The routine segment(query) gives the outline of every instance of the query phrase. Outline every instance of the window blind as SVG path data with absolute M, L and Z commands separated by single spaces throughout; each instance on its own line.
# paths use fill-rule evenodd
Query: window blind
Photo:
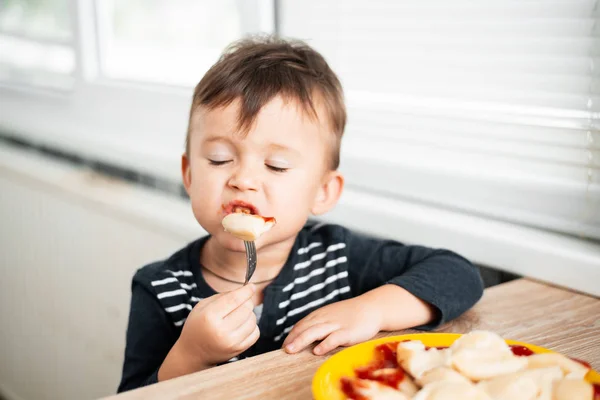
M 313 0 L 300 2 L 281 0 L 281 35 L 304 39 L 323 53 L 342 80 L 346 93 L 349 117 L 343 148 L 342 167 L 350 187 L 404 200 L 592 239 L 600 239 L 600 33 L 598 0 L 492 0 L 486 1 L 390 0 L 358 1 Z

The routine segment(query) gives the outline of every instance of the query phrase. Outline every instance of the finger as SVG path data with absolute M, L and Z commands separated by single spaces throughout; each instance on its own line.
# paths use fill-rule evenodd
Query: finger
M 318 355 L 322 355 L 327 353 L 335 349 L 340 346 L 344 346 L 350 344 L 352 339 L 351 333 L 347 330 L 337 330 L 333 332 L 328 336 L 318 345 L 313 350 L 314 354 Z
M 198 302 L 194 308 L 200 310 L 204 309 L 205 308 L 210 304 L 220 297 L 221 297 L 226 293 L 219 293 L 214 295 L 207 298 L 202 299 Z
M 260 336 L 260 331 L 257 325 L 255 325 L 253 331 L 243 340 L 241 342 L 238 347 L 240 352 L 243 352 L 256 343 Z
M 211 303 L 211 307 L 214 311 L 217 318 L 223 318 L 236 309 L 245 302 L 252 298 L 255 292 L 255 287 L 253 284 L 249 284 L 230 292 L 226 293 Z
M 237 349 L 241 348 L 241 343 L 243 343 L 248 336 L 251 335 L 257 326 L 255 317 L 249 317 L 240 327 L 231 333 L 231 342 L 233 346 Z
M 223 319 L 223 329 L 234 330 L 238 329 L 251 315 L 254 315 L 255 320 L 256 318 L 253 312 L 254 305 L 251 299 L 249 299 L 229 314 Z
M 283 346 L 284 347 L 295 340 L 299 335 L 311 326 L 320 323 L 315 320 L 315 314 L 313 313 L 305 317 L 294 325 L 293 329 L 289 333 L 284 341 Z
M 327 336 L 340 327 L 335 324 L 325 323 L 311 326 L 299 335 L 284 348 L 289 353 L 295 353 L 301 351 L 309 345 L 318 340 L 320 340 Z

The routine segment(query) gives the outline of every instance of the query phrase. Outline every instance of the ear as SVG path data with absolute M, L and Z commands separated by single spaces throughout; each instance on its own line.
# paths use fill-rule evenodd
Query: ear
M 320 187 L 317 192 L 310 212 L 314 215 L 321 215 L 331 210 L 337 203 L 342 193 L 344 184 L 344 179 L 342 175 L 338 170 L 326 172 Z
M 182 180 L 187 193 L 188 193 L 189 196 L 192 178 L 191 173 L 191 168 L 190 161 L 186 153 L 183 153 L 181 157 L 181 164 Z

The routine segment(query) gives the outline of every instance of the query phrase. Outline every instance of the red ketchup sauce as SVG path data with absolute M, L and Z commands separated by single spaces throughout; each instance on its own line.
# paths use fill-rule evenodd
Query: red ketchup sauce
M 365 398 L 356 392 L 353 382 L 350 378 L 343 377 L 341 381 L 341 389 L 348 399 L 359 400 L 365 400 Z
M 375 349 L 376 356 L 374 361 L 369 365 L 355 369 L 355 373 L 358 378 L 376 381 L 396 389 L 404 377 L 405 373 L 399 366 L 397 360 L 397 354 L 396 349 L 399 342 L 389 342 L 377 346 Z M 357 393 L 355 385 L 359 385 L 359 383 L 347 378 L 342 378 L 341 383 L 341 388 L 344 393 L 349 399 L 360 400 L 364 400 L 364 397 Z M 384 368 L 389 368 L 394 370 L 384 373 L 375 373 L 379 370 Z
M 396 368 L 399 366 L 397 360 L 397 349 L 399 342 L 388 342 L 390 343 L 385 343 L 377 346 L 375 350 L 376 350 L 376 359 L 384 361 L 384 368 Z
M 515 356 L 530 356 L 534 354 L 534 352 L 530 349 L 524 346 L 518 345 L 510 345 L 510 348 L 512 352 Z

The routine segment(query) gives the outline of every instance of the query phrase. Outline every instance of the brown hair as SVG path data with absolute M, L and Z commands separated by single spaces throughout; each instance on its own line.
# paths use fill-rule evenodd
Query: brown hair
M 255 36 L 232 43 L 224 52 L 220 58 L 208 71 L 195 88 L 190 113 L 190 122 L 194 110 L 201 106 L 210 110 L 231 104 L 236 99 L 240 99 L 239 127 L 243 133 L 247 133 L 262 107 L 278 95 L 297 101 L 309 118 L 318 119 L 315 103 L 316 97 L 323 104 L 330 129 L 334 135 L 330 168 L 337 169 L 339 165 L 339 156 L 341 140 L 346 122 L 346 112 L 342 87 L 338 78 L 328 65 L 323 56 L 302 41 L 281 39 L 271 36 Z M 185 152 L 189 154 L 189 145 L 190 127 L 188 127 Z

